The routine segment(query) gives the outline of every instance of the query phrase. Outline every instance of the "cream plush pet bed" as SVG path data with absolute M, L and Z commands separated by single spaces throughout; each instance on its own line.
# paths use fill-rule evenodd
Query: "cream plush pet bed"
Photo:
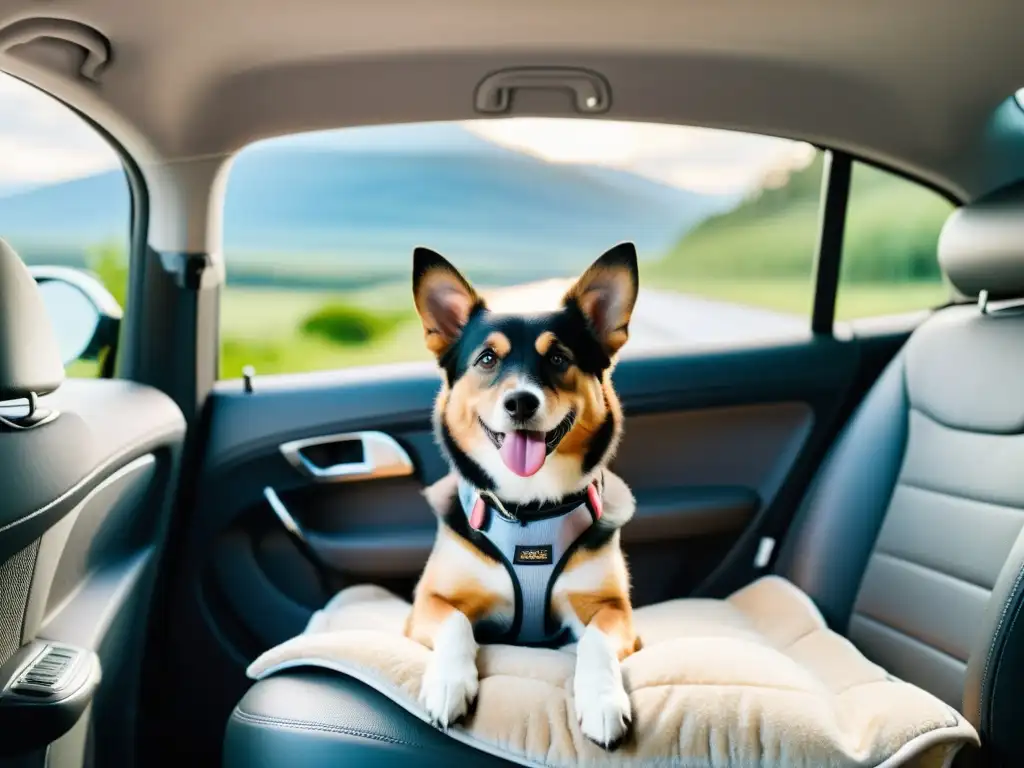
M 633 706 L 633 734 L 615 752 L 606 752 L 580 735 L 573 707 L 574 645 L 557 650 L 482 645 L 478 659 L 480 686 L 476 707 L 468 719 L 448 731 L 452 738 L 526 766 L 614 765 L 667 765 L 692 768 L 944 767 L 964 743 L 978 743 L 974 729 L 958 713 L 932 695 L 894 678 L 864 658 L 847 640 L 829 630 L 811 601 L 790 582 L 770 575 L 723 600 L 682 599 L 635 610 L 635 623 L 645 647 L 622 662 L 624 678 Z M 355 586 L 340 593 L 313 617 L 303 634 L 263 654 L 249 667 L 248 676 L 259 679 L 291 667 L 314 665 L 332 669 L 365 682 L 426 721 L 418 701 L 419 685 L 431 651 L 401 635 L 409 604 L 377 586 Z

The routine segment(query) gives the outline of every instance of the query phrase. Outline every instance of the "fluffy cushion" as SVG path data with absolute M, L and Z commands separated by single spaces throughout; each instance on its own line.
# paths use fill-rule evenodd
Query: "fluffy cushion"
M 897 766 L 940 768 L 966 743 L 977 743 L 977 733 L 959 714 L 929 693 L 896 679 L 866 659 L 844 638 L 830 631 L 809 598 L 789 582 L 770 575 L 723 600 L 681 599 L 638 609 L 634 619 L 645 648 L 623 661 L 624 680 L 633 705 L 633 737 L 609 754 L 580 734 L 573 708 L 574 645 L 557 650 L 483 646 L 478 659 L 480 696 L 471 717 L 448 732 L 455 739 L 521 764 L 541 766 L 661 764 L 687 768 Z M 430 651 L 401 635 L 409 604 L 379 587 L 357 586 L 343 591 L 313 617 L 305 633 L 263 654 L 249 668 L 250 677 L 261 678 L 288 667 L 316 665 L 346 673 L 376 688 L 415 715 L 427 719 L 416 698 Z

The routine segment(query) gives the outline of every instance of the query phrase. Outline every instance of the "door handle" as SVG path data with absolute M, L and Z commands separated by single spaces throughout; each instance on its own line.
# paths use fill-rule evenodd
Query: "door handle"
M 378 431 L 335 434 L 292 441 L 281 444 L 279 448 L 285 459 L 300 472 L 316 482 L 353 482 L 407 476 L 414 474 L 414 466 L 406 450 L 389 435 Z
M 610 88 L 607 82 L 601 75 L 585 69 L 566 67 L 523 67 L 498 71 L 484 78 L 477 87 L 475 95 L 475 108 L 479 113 L 496 114 L 508 112 L 511 108 L 513 91 L 526 89 L 567 90 L 573 94 L 575 108 L 579 113 L 592 114 L 606 112 L 610 106 Z
M 275 490 L 267 485 L 263 492 L 264 497 L 277 519 L 285 529 L 287 533 L 310 562 L 315 566 L 318 577 L 327 594 L 331 594 L 333 591 L 325 575 L 330 569 L 307 534 L 290 512 Z

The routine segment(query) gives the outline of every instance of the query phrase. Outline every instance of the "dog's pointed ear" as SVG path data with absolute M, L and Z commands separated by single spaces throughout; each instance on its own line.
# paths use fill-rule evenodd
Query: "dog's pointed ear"
M 562 301 L 565 306 L 576 305 L 587 320 L 592 331 L 609 357 L 613 357 L 628 339 L 628 327 L 638 294 L 639 282 L 637 256 L 634 244 L 627 242 L 613 247 L 594 262 L 568 291 Z
M 413 292 L 416 309 L 423 323 L 426 345 L 438 358 L 457 340 L 473 312 L 485 305 L 466 279 L 441 255 L 427 248 L 417 247 L 413 255 Z

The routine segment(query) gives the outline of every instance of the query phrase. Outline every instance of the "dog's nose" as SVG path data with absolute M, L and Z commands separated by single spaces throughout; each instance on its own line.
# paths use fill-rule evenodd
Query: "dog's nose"
M 514 392 L 505 397 L 504 403 L 504 407 L 509 416 L 516 421 L 525 421 L 532 417 L 536 412 L 540 404 L 539 400 L 535 395 L 528 392 Z

